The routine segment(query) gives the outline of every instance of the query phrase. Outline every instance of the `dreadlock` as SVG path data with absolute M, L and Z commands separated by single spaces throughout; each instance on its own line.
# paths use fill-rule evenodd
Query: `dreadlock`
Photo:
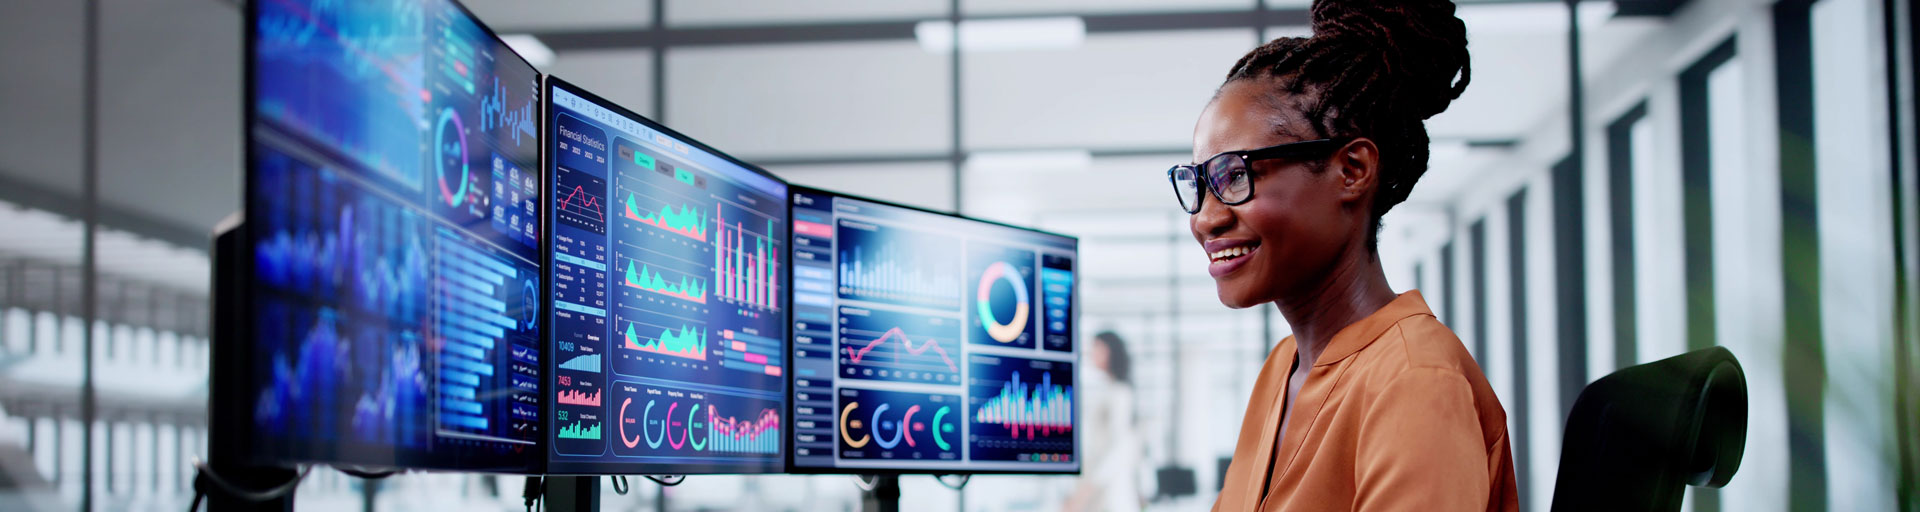
M 1343 136 L 1371 138 L 1380 149 L 1379 186 L 1372 203 L 1368 247 L 1375 248 L 1382 215 L 1405 199 L 1427 168 L 1429 152 L 1425 120 L 1444 111 L 1465 90 L 1471 78 L 1465 24 L 1455 16 L 1455 4 L 1446 0 L 1316 0 L 1310 10 L 1312 37 L 1276 38 L 1245 55 L 1231 68 L 1225 83 L 1253 80 L 1266 81 L 1274 95 L 1293 95 L 1316 138 Z

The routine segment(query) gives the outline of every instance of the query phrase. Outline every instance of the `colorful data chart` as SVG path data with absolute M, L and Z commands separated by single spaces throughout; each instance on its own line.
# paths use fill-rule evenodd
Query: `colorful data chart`
M 703 242 L 707 240 L 710 218 L 706 217 L 703 211 L 690 205 L 668 206 L 661 206 L 656 209 L 650 209 L 643 205 L 641 197 L 630 191 L 623 202 L 625 206 L 624 217 L 643 224 L 696 241 Z
M 782 441 L 782 421 L 778 401 L 702 391 L 685 390 L 630 381 L 617 381 L 614 385 L 614 405 L 617 440 L 612 448 L 616 455 L 630 457 L 704 456 L 747 457 L 779 454 Z
M 962 354 L 958 341 L 961 325 L 956 318 L 844 306 L 839 308 L 837 336 L 840 377 L 844 378 L 941 384 L 959 384 L 961 377 L 959 364 Z
M 488 253 L 445 228 L 440 228 L 441 242 L 434 258 L 439 277 L 436 326 L 441 347 L 436 355 L 438 370 L 438 429 L 503 441 L 523 441 L 512 434 L 526 430 L 522 425 L 532 423 L 513 419 L 508 404 L 538 397 L 539 365 L 518 361 L 501 364 L 499 353 L 522 343 L 532 343 L 531 331 L 521 324 L 517 308 L 520 302 L 515 295 L 523 292 L 518 269 L 506 259 Z
M 716 246 L 714 267 L 719 295 L 735 303 L 767 310 L 778 310 L 780 306 L 781 280 L 780 262 L 781 247 L 768 234 L 777 232 L 771 220 L 766 221 L 765 231 L 755 233 L 744 229 L 740 222 L 729 225 L 723 211 L 716 207 L 716 216 L 720 223 L 720 231 Z
M 560 369 L 598 373 L 601 372 L 601 354 L 589 354 L 575 357 L 566 361 L 559 365 Z
M 960 305 L 960 283 L 958 277 L 958 243 L 952 239 L 896 228 L 863 223 L 843 219 L 837 224 L 839 298 L 953 310 Z
M 783 375 L 782 343 L 777 339 L 747 332 L 728 329 L 720 332 L 720 340 L 724 356 L 721 362 L 723 368 L 755 374 L 778 376 Z
M 660 331 L 651 337 L 637 333 L 636 323 L 628 322 L 623 336 L 624 348 L 649 353 L 699 361 L 708 361 L 707 333 L 705 329 L 688 326 L 683 326 L 677 330 L 669 329 Z
M 1072 352 L 1074 347 L 1072 330 L 1074 321 L 1072 313 L 1074 284 L 1073 260 L 1069 257 L 1048 254 L 1042 256 L 1041 284 L 1044 301 L 1044 335 L 1042 347 L 1048 350 L 1063 352 Z
M 959 396 L 851 388 L 842 388 L 837 393 L 837 428 L 841 459 L 959 461 L 962 435 L 960 430 L 965 412 Z
M 597 423 L 589 425 L 584 422 L 577 422 L 562 427 L 556 435 L 561 439 L 598 440 L 602 439 L 601 434 L 601 426 Z
M 970 320 L 973 326 L 970 343 L 1003 347 L 1032 348 L 1036 345 L 1035 324 L 1039 315 L 1034 305 L 1035 253 L 1027 250 L 1007 249 L 983 245 L 974 245 L 968 252 L 972 279 L 971 283 Z
M 1071 462 L 1074 448 L 1075 415 L 1072 362 L 980 355 L 969 356 L 970 367 L 969 402 L 972 414 L 969 455 L 974 460 L 1036 462 Z
M 623 285 L 655 294 L 704 305 L 707 301 L 707 286 L 704 280 L 690 276 L 680 276 L 676 279 L 670 279 L 666 272 L 651 268 L 645 264 L 640 264 L 637 268 L 635 260 L 628 259 L 624 274 Z

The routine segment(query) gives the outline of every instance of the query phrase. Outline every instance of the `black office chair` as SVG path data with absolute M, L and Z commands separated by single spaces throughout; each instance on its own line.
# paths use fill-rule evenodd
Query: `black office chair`
M 1684 486 L 1723 487 L 1736 472 L 1743 454 L 1747 422 L 1747 394 L 1744 373 L 1730 350 L 1714 347 L 1620 370 L 1589 384 L 1579 396 L 1568 416 L 1552 508 L 1554 512 L 1577 511 L 1680 511 Z

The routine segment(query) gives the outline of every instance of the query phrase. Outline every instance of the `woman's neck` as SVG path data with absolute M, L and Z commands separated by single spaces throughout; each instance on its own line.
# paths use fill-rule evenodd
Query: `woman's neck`
M 1340 330 L 1361 320 L 1379 310 L 1395 298 L 1378 258 L 1369 251 L 1359 257 L 1347 257 L 1320 281 L 1274 303 L 1292 327 L 1301 369 L 1310 367 Z

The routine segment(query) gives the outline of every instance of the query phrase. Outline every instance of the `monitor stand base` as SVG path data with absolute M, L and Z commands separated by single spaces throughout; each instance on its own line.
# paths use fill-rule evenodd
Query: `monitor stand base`
M 863 491 L 861 512 L 898 512 L 901 493 L 898 476 L 892 475 L 880 475 L 874 477 L 874 483 L 871 489 Z
M 208 480 L 211 476 L 197 475 L 195 483 L 196 491 L 206 493 L 207 511 L 212 512 L 243 511 L 250 512 L 293 512 L 296 489 L 290 489 L 281 496 L 261 501 L 256 501 L 235 495 Z M 210 467 L 233 485 L 246 489 L 268 489 L 283 485 L 299 477 L 299 470 L 289 468 L 267 467 L 249 467 L 241 468 L 210 465 Z

